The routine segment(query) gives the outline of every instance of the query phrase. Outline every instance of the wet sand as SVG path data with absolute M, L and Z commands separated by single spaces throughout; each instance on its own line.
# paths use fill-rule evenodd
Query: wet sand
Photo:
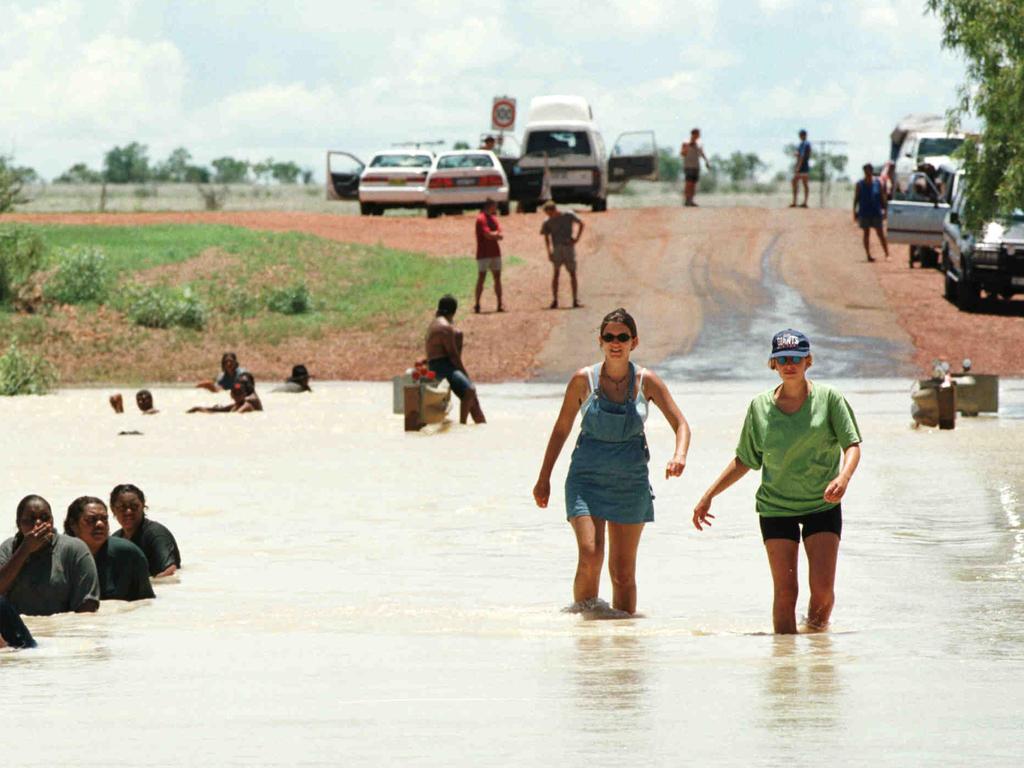
M 28 619 L 42 647 L 32 652 L 0 651 L 0 709 L 38 716 L 8 719 L 5 760 L 9 765 L 222 764 L 303 765 L 605 765 L 790 765 L 809 759 L 824 765 L 1018 764 L 1024 666 L 1024 479 L 1018 454 L 1024 428 L 1024 381 L 1004 380 L 1002 416 L 961 421 L 954 432 L 909 429 L 907 382 L 902 379 L 835 381 L 854 405 L 865 439 L 864 460 L 847 496 L 832 633 L 776 639 L 770 632 L 770 581 L 751 503 L 756 484 L 749 477 L 716 502 L 714 529 L 701 535 L 688 522 L 693 503 L 732 453 L 747 401 L 773 382 L 766 370 L 759 380 L 670 383 L 695 432 L 684 478 L 666 481 L 658 471 L 671 454 L 671 434 L 658 414 L 649 423 L 657 522 L 645 529 L 639 557 L 639 608 L 645 619 L 594 622 L 558 611 L 570 601 L 575 549 L 558 497 L 569 455 L 556 465 L 552 508 L 536 510 L 529 495 L 560 399 L 559 384 L 482 385 L 490 425 L 405 435 L 385 384 L 321 384 L 312 396 L 265 394 L 266 413 L 244 416 L 184 415 L 187 405 L 217 401 L 209 392 L 157 388 L 158 417 L 111 414 L 103 390 L 68 390 L 51 397 L 0 398 L 7 439 L 0 506 L 11 517 L 22 493 L 40 492 L 60 509 L 80 493 L 103 495 L 117 482 L 133 481 L 146 490 L 152 516 L 176 532 L 185 562 L 180 578 L 156 585 L 157 600 L 128 606 L 104 605 L 99 614 Z

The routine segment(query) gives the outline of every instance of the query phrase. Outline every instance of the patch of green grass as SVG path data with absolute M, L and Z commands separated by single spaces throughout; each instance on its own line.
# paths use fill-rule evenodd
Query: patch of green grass
M 189 260 L 208 248 L 216 247 L 233 254 L 242 254 L 258 245 L 264 234 L 247 229 L 222 225 L 186 225 L 170 224 L 134 227 L 87 226 L 75 225 L 33 225 L 32 229 L 40 234 L 47 247 L 49 262 L 55 265 L 59 249 L 77 246 L 101 248 L 105 254 L 108 268 L 116 275 Z

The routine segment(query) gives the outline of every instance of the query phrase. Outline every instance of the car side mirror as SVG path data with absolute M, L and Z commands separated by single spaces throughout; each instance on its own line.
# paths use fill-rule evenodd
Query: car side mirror
M 949 220 L 951 224 L 958 225 L 960 224 L 960 218 L 958 212 L 949 212 Z

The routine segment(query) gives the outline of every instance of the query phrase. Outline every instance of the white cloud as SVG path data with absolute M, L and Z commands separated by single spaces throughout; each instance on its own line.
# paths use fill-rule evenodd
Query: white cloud
M 770 15 L 778 12 L 782 10 L 787 10 L 793 7 L 795 0 L 758 0 L 758 4 L 761 10 Z

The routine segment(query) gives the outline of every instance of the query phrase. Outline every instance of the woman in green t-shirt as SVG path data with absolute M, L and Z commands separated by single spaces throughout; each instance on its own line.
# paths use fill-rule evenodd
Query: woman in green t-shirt
M 762 470 L 761 484 L 756 494 L 756 506 L 774 584 L 773 621 L 775 633 L 790 634 L 797 632 L 795 613 L 798 590 L 797 569 L 801 532 L 808 561 L 810 592 L 807 629 L 819 632 L 827 627 L 834 604 L 834 581 L 842 524 L 841 501 L 859 462 L 861 437 L 851 406 L 836 389 L 807 380 L 806 374 L 812 363 L 809 340 L 800 332 L 788 328 L 774 335 L 769 365 L 782 378 L 779 386 L 758 396 L 750 403 L 735 456 L 695 506 L 692 522 L 699 531 L 715 517 L 710 512 L 712 499 L 752 470 Z

